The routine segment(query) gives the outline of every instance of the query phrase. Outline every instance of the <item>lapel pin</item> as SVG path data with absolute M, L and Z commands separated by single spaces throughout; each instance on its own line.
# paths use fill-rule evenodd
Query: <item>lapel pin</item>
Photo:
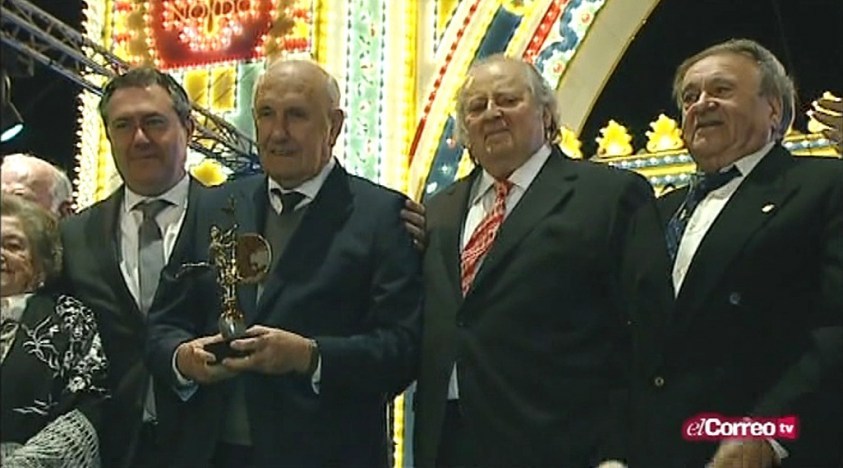
M 775 205 L 771 203 L 768 203 L 761 208 L 761 211 L 764 213 L 769 213 L 775 209 Z

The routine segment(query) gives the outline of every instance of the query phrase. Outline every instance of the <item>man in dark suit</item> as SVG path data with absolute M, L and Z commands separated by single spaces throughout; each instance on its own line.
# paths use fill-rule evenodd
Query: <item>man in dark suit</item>
M 643 178 L 630 172 L 566 158 L 552 142 L 560 130 L 554 93 L 531 64 L 497 55 L 472 65 L 457 100 L 457 139 L 464 142 L 477 166 L 471 175 L 446 188 L 426 203 L 428 243 L 424 258 L 425 300 L 421 368 L 416 399 L 415 454 L 416 466 L 591 466 L 623 455 L 621 413 L 627 384 L 628 358 L 626 294 L 642 285 L 626 274 L 646 245 L 634 250 L 628 242 L 635 230 L 660 233 L 652 189 Z M 642 236 L 661 249 L 661 236 Z
M 65 220 L 61 226 L 64 249 L 64 282 L 71 293 L 94 310 L 99 324 L 103 345 L 110 363 L 109 381 L 112 397 L 105 409 L 101 451 L 104 467 L 148 466 L 164 461 L 162 443 L 170 438 L 178 419 L 174 412 L 178 403 L 175 392 L 157 385 L 153 393 L 149 374 L 142 360 L 148 311 L 167 301 L 167 291 L 157 287 L 161 270 L 166 262 L 181 265 L 183 252 L 191 240 L 185 233 L 191 231 L 198 200 L 205 188 L 186 174 L 185 161 L 188 141 L 193 128 L 190 116 L 190 101 L 181 86 L 166 74 L 150 68 L 139 68 L 115 78 L 105 86 L 100 110 L 115 162 L 124 184 L 108 198 Z M 160 211 L 146 218 L 143 207 L 152 205 L 160 199 Z M 151 263 L 145 259 L 150 251 L 153 258 Z
M 794 158 L 780 143 L 794 117 L 794 87 L 779 61 L 766 49 L 750 40 L 734 40 L 713 46 L 691 57 L 677 69 L 673 92 L 682 111 L 684 141 L 703 175 L 694 179 L 689 189 L 677 190 L 660 199 L 670 258 L 663 258 L 672 276 L 676 299 L 640 315 L 635 325 L 657 339 L 638 347 L 634 415 L 633 466 L 662 466 L 765 467 L 777 464 L 801 467 L 838 467 L 843 436 L 843 333 L 840 328 L 843 312 L 843 162 L 835 159 Z M 682 439 L 698 437 L 701 413 L 716 413 L 729 418 L 797 416 L 800 420 L 797 440 L 766 438 L 706 441 Z
M 253 110 L 263 174 L 235 181 L 208 197 L 191 254 L 194 262 L 208 261 L 211 228 L 262 233 L 272 245 L 273 261 L 269 274 L 260 284 L 239 286 L 239 304 L 248 326 L 245 336 L 230 342 L 230 347 L 247 355 L 219 360 L 203 346 L 222 341 L 217 323 L 220 312 L 219 294 L 214 272 L 195 268 L 173 273 L 172 278 L 184 295 L 184 301 L 152 317 L 148 359 L 156 376 L 182 388 L 186 399 L 204 406 L 188 415 L 189 436 L 180 442 L 194 453 L 191 466 L 347 466 L 386 467 L 389 448 L 385 404 L 416 376 L 422 293 L 419 257 L 398 215 L 405 202 L 404 196 L 347 173 L 330 154 L 344 120 L 337 82 L 316 64 L 303 61 L 277 61 L 257 81 Z

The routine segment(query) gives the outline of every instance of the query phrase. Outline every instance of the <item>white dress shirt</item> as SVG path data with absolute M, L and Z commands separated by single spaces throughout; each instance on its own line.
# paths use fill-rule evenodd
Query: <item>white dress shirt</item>
M 275 196 L 272 192 L 279 189 L 281 193 L 298 192 L 304 196 L 297 206 L 291 208 L 296 209 L 300 209 L 310 204 L 316 196 L 330 173 L 337 164 L 333 157 L 328 162 L 316 176 L 291 189 L 284 188 L 270 177 L 268 177 L 267 194 L 270 205 L 277 214 L 281 214 L 283 208 L 280 197 Z M 288 210 L 292 207 L 287 207 Z
M 739 159 L 734 164 L 741 173 L 721 187 L 712 191 L 699 203 L 689 219 L 679 245 L 673 268 L 673 280 L 675 296 L 678 295 L 689 267 L 698 248 L 706 234 L 717 218 L 731 197 L 737 190 L 743 181 L 770 150 L 775 142 L 770 142 L 757 151 Z M 730 170 L 733 166 L 731 165 L 720 170 L 724 172 Z
M 495 178 L 483 169 L 481 176 L 477 178 L 470 191 L 470 201 L 461 237 L 461 251 L 465 248 L 473 233 L 487 215 L 493 208 L 496 195 L 494 188 Z M 506 199 L 505 220 L 516 206 L 550 156 L 552 151 L 548 145 L 543 145 L 526 161 L 506 179 L 513 184 L 508 193 Z M 450 377 L 448 388 L 448 400 L 454 400 L 459 398 L 459 389 L 457 380 L 456 363 Z
M 136 302 L 140 307 L 139 264 L 138 254 L 139 244 L 138 231 L 143 219 L 142 211 L 134 208 L 139 204 L 151 200 L 165 200 L 171 203 L 155 216 L 162 233 L 163 247 L 166 263 L 171 255 L 185 217 L 188 200 L 189 177 L 186 175 L 170 189 L 157 197 L 147 197 L 138 194 L 125 187 L 123 204 L 119 213 L 120 257 L 119 263 L 120 269 L 128 288 Z

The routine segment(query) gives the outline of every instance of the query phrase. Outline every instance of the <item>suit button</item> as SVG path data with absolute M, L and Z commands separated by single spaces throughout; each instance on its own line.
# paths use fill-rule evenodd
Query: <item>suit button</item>
M 731 292 L 728 298 L 729 303 L 734 306 L 737 306 L 741 304 L 741 300 L 742 298 L 740 293 L 738 292 Z
M 665 383 L 664 378 L 660 376 L 656 376 L 653 380 L 653 383 L 655 387 L 659 388 L 663 387 L 664 383 Z

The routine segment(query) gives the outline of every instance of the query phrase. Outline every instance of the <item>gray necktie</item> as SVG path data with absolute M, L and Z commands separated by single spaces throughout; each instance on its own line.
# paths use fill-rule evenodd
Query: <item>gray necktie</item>
M 155 218 L 165 208 L 172 205 L 168 200 L 149 200 L 134 206 L 143 213 L 143 219 L 138 231 L 138 261 L 139 299 L 139 307 L 142 313 L 146 315 L 153 300 L 159 280 L 160 274 L 164 267 L 165 261 L 162 232 Z M 154 421 L 156 417 L 156 407 L 152 379 L 150 379 L 144 405 L 143 421 Z
M 165 200 L 152 200 L 138 204 L 135 208 L 141 210 L 143 217 L 138 233 L 139 248 L 138 253 L 139 309 L 146 315 L 151 305 L 158 285 L 160 274 L 165 265 L 165 261 L 162 232 L 155 218 L 162 210 L 172 204 Z

